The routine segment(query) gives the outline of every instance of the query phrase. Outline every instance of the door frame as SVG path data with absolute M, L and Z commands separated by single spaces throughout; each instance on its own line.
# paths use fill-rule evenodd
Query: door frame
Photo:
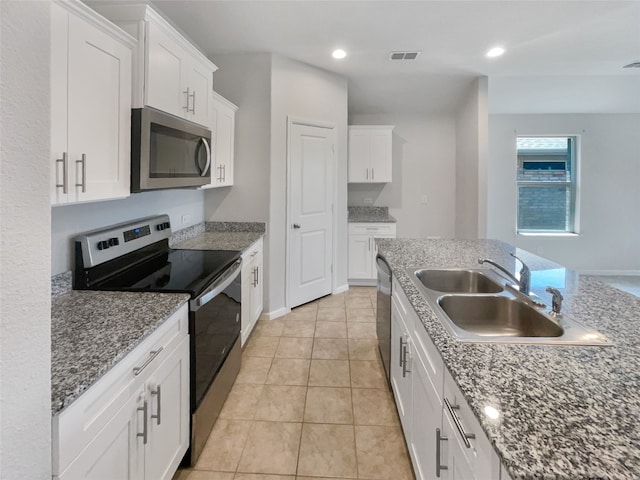
M 285 307 L 289 312 L 291 309 L 290 275 L 291 231 L 291 180 L 291 134 L 293 125 L 298 125 L 316 127 L 331 130 L 333 134 L 332 179 L 334 188 L 332 194 L 332 250 L 331 293 L 333 293 L 336 287 L 336 274 L 335 261 L 337 257 L 337 217 L 335 209 L 337 202 L 337 188 L 338 184 L 337 167 L 337 131 L 335 123 L 326 121 L 287 115 L 287 142 L 286 165 L 287 170 L 286 211 L 286 220 L 285 259 Z

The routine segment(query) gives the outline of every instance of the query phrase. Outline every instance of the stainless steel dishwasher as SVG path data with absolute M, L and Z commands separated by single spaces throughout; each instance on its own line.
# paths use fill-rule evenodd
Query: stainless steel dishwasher
M 387 380 L 387 384 L 390 388 L 390 360 L 391 338 L 391 303 L 392 273 L 390 267 L 382 255 L 378 254 L 376 257 L 377 281 L 377 303 L 376 328 L 379 350 Z

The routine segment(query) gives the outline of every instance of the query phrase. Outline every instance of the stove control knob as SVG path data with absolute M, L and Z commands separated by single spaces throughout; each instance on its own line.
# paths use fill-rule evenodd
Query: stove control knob
M 119 240 L 117 237 L 113 237 L 108 240 L 108 244 L 110 247 L 113 246 L 118 246 L 119 244 Z
M 156 227 L 157 230 L 160 231 L 164 230 L 164 224 L 160 223 L 162 224 L 157 224 Z
M 108 241 L 99 241 L 97 246 L 98 250 L 102 250 L 107 249 L 109 248 L 109 244 Z
M 170 223 L 168 222 L 164 222 L 163 225 L 165 229 L 171 228 L 170 227 Z

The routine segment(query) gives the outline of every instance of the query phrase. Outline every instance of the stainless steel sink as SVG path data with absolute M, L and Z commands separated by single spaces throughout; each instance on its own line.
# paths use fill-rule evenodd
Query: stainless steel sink
M 477 270 L 448 270 L 420 269 L 415 272 L 415 277 L 428 289 L 440 292 L 465 293 L 497 293 L 503 291 L 503 287 L 495 281 L 490 279 L 487 275 Z
M 457 340 L 462 342 L 485 343 L 559 344 L 572 345 L 592 345 L 603 346 L 612 345 L 605 336 L 564 317 L 554 317 L 545 305 L 536 303 L 512 287 L 511 282 L 492 270 L 484 268 L 474 269 L 431 269 L 418 267 L 405 270 L 412 282 L 423 296 L 447 331 Z
M 453 323 L 463 330 L 482 336 L 519 337 L 559 337 L 564 333 L 564 329 L 558 324 L 525 303 L 516 299 L 503 296 L 476 296 L 444 295 L 438 299 L 438 304 Z

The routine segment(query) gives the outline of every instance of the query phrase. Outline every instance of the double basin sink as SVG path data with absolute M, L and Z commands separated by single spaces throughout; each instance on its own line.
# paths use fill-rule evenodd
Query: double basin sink
M 448 269 L 444 270 L 412 268 L 407 270 L 410 279 L 422 294 L 447 330 L 459 341 L 490 343 L 525 343 L 591 345 L 605 346 L 610 344 L 603 335 L 561 316 L 553 316 L 546 306 L 521 293 L 511 286 L 510 282 L 490 269 Z

